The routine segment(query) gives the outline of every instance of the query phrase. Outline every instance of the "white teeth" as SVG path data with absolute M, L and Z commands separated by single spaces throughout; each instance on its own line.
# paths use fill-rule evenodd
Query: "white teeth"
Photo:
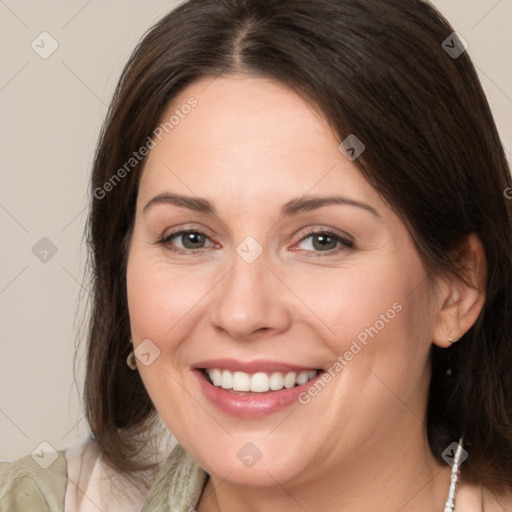
M 305 371 L 299 373 L 296 380 L 298 386 L 306 383 L 309 379 L 309 375 L 307 371 Z
M 255 392 L 265 392 L 269 391 L 269 378 L 267 374 L 262 372 L 258 372 L 260 373 L 253 374 L 251 377 L 250 387 L 250 391 Z
M 251 380 L 250 376 L 246 373 L 242 372 L 234 372 L 233 377 L 233 389 L 239 391 L 250 391 L 251 385 Z
M 297 374 L 297 372 L 289 372 L 285 374 L 281 372 L 274 372 L 270 374 L 263 372 L 258 372 L 251 375 L 242 371 L 231 372 L 227 370 L 213 369 L 208 369 L 207 372 L 214 386 L 236 391 L 249 392 L 259 392 L 278 391 L 284 388 L 288 389 L 298 385 L 304 384 L 318 375 L 316 370 L 304 371 Z
M 284 385 L 286 388 L 290 388 L 294 387 L 296 383 L 296 378 L 297 376 L 296 372 L 290 372 L 289 374 L 288 372 L 284 378 Z
M 270 390 L 278 390 L 282 389 L 284 385 L 284 381 L 283 374 L 279 372 L 275 372 L 271 374 L 269 381 L 269 386 Z
M 221 385 L 222 378 L 222 374 L 220 370 L 216 369 L 214 369 L 209 372 L 209 375 L 214 385 L 218 387 Z
M 225 389 L 232 389 L 233 387 L 233 378 L 232 373 L 226 370 L 225 369 L 222 373 L 221 382 L 221 387 Z

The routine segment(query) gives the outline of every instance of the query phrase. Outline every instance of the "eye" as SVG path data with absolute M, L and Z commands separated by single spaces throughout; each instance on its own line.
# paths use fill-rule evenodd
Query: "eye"
M 183 251 L 200 250 L 214 245 L 208 236 L 202 232 L 197 230 L 182 230 L 171 234 L 161 239 L 158 243 L 172 250 Z
M 303 250 L 317 252 L 337 252 L 340 250 L 344 250 L 348 248 L 352 248 L 354 245 L 353 241 L 344 238 L 329 230 L 309 231 L 305 236 L 302 237 L 298 245 L 300 250 Z

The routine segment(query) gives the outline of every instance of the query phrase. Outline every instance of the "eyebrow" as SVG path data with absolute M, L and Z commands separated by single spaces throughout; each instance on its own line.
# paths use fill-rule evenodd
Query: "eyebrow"
M 143 214 L 151 207 L 158 204 L 171 204 L 176 206 L 190 209 L 205 214 L 216 214 L 215 208 L 213 206 L 208 200 L 201 198 L 197 198 L 175 194 L 165 193 L 156 196 L 147 203 L 143 209 Z
M 336 205 L 346 205 L 360 208 L 369 212 L 378 217 L 381 217 L 377 210 L 368 204 L 342 196 L 328 196 L 326 197 L 320 197 L 300 198 L 294 199 L 288 202 L 282 207 L 281 214 L 283 216 L 289 216 L 316 209 L 321 207 L 335 204 Z
M 332 196 L 320 197 L 299 198 L 293 199 L 284 204 L 281 210 L 281 216 L 292 216 L 307 211 L 313 210 L 330 205 L 346 205 L 360 208 L 369 212 L 377 217 L 381 217 L 377 210 L 368 204 L 342 196 Z M 159 204 L 171 204 L 180 207 L 187 208 L 200 213 L 212 215 L 218 214 L 211 202 L 203 198 L 187 196 L 169 193 L 164 193 L 158 195 L 149 201 L 143 209 L 144 214 L 150 207 Z

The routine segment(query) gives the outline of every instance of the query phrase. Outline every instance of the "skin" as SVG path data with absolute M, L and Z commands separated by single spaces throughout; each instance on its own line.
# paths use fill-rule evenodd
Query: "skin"
M 134 346 L 149 338 L 161 353 L 148 367 L 137 361 L 139 372 L 160 416 L 189 454 L 210 474 L 198 511 L 335 511 L 442 511 L 449 488 L 450 468 L 436 463 L 430 451 L 423 426 L 429 380 L 429 352 L 432 342 L 445 347 L 471 327 L 483 304 L 484 254 L 479 240 L 472 236 L 468 241 L 477 289 L 454 279 L 439 279 L 436 288 L 428 285 L 424 266 L 406 226 L 338 148 L 340 141 L 317 110 L 285 85 L 266 78 L 234 75 L 202 78 L 177 95 L 161 118 L 165 120 L 193 95 L 199 104 L 151 150 L 141 178 L 127 268 L 128 302 Z M 267 359 L 327 370 L 364 329 L 375 324 L 397 302 L 402 308 L 306 406 L 297 402 L 270 416 L 248 420 L 221 412 L 208 401 L 190 370 L 199 361 L 212 358 Z M 337 204 L 282 217 L 280 207 L 295 198 L 337 195 L 369 205 L 377 214 L 356 206 Z M 143 211 L 150 200 L 165 192 L 210 200 L 217 213 L 212 215 L 167 203 L 154 204 Z M 185 227 L 207 234 L 203 249 L 185 249 L 183 236 L 176 236 L 164 246 L 156 241 Z M 318 236 L 308 236 L 308 229 L 329 230 L 354 242 L 352 248 L 331 239 L 330 252 L 322 251 Z M 246 263 L 235 250 L 248 235 L 254 238 L 264 251 L 253 263 Z M 247 469 L 236 454 L 249 441 L 263 454 L 255 465 Z

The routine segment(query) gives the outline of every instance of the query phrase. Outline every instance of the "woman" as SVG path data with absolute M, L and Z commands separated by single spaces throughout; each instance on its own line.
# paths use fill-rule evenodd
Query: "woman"
M 84 399 L 93 438 L 75 451 L 65 452 L 44 473 L 29 457 L 0 467 L 7 484 L 4 503 L 22 503 L 29 495 L 31 510 L 51 510 L 42 501 L 67 510 L 103 510 L 242 511 L 499 511 L 512 508 L 512 301 L 511 207 L 505 195 L 512 185 L 507 162 L 485 97 L 464 45 L 447 22 L 427 2 L 379 0 L 188 0 L 161 20 L 138 45 L 120 80 L 96 154 L 91 184 L 92 202 L 88 233 L 95 281 Z M 164 435 L 157 448 L 159 420 L 179 443 L 169 455 Z M 112 485 L 101 489 L 93 484 L 109 470 Z M 28 482 L 34 482 L 45 498 L 34 496 Z

